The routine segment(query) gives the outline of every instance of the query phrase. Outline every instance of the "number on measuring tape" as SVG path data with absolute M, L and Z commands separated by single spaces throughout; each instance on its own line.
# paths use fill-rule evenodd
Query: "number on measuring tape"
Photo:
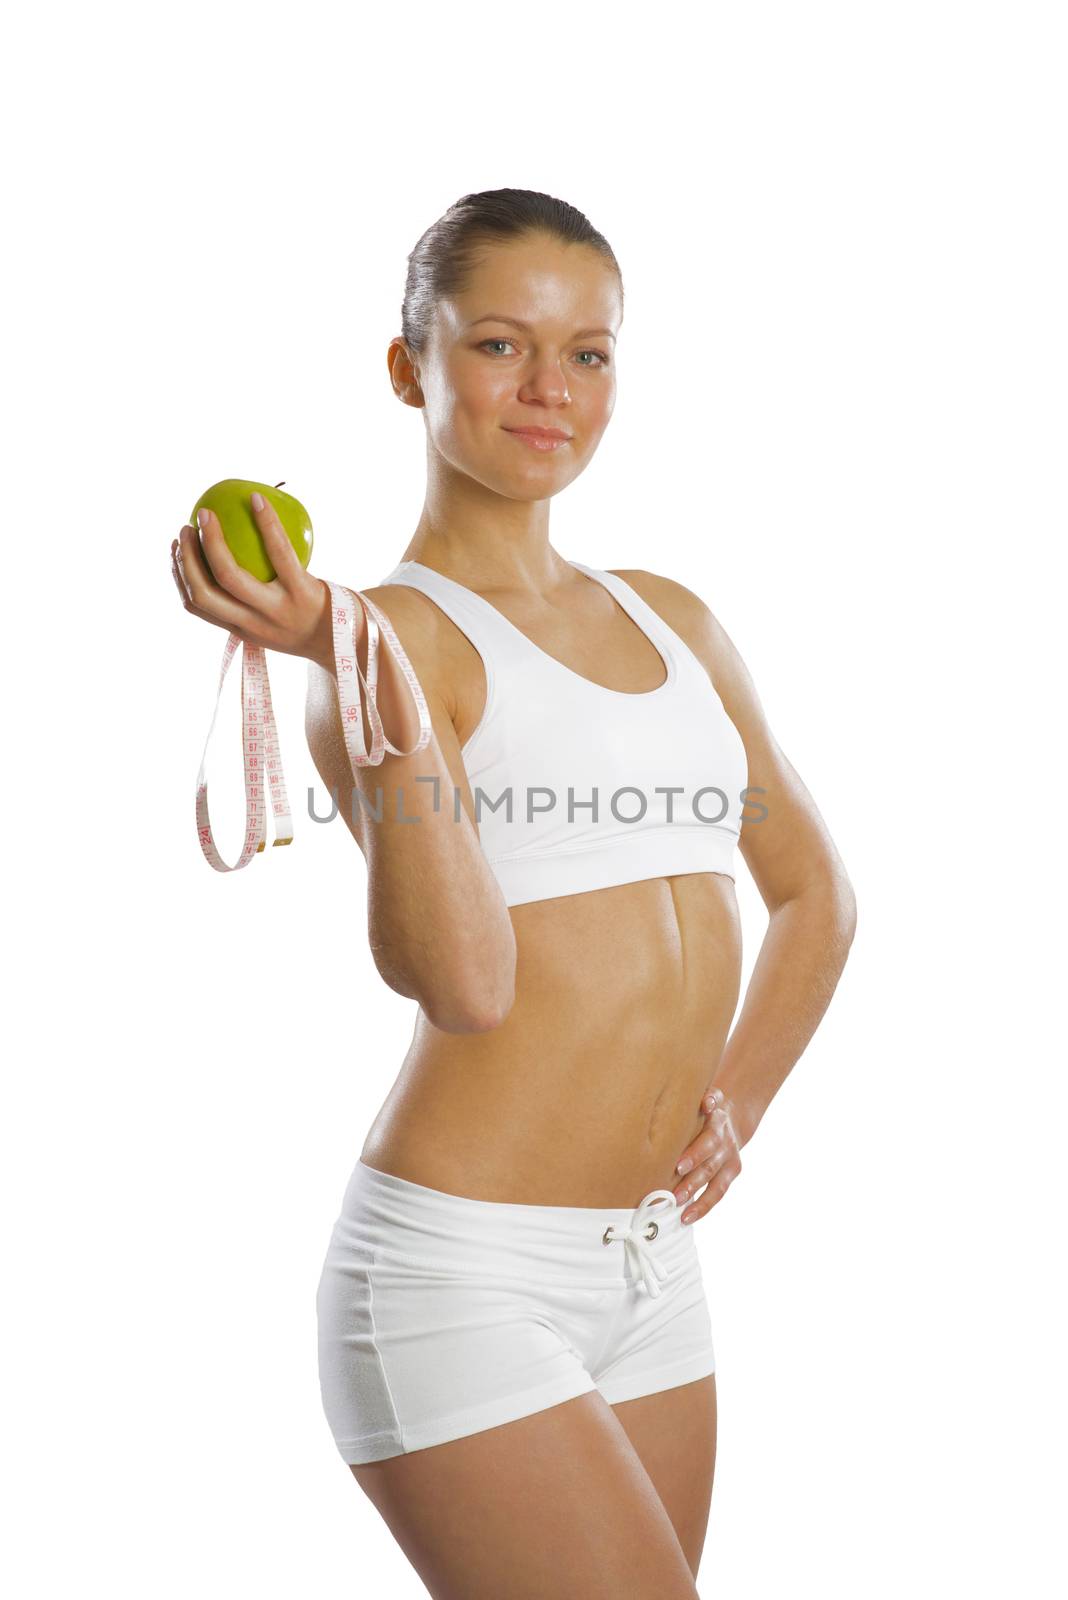
M 265 650 L 243 642 L 238 633 L 230 633 L 225 646 L 215 706 L 197 776 L 196 803 L 197 837 L 209 865 L 221 872 L 239 870 L 265 848 L 267 829 L 262 780 L 266 770 L 275 826 L 274 846 L 291 844 L 293 832 L 270 689 Z M 413 668 L 388 618 L 363 591 L 352 591 L 328 581 L 332 605 L 332 632 L 338 693 L 345 743 L 354 776 L 357 767 L 380 764 L 386 753 L 403 756 L 415 754 L 429 743 L 431 724 L 427 703 Z M 222 859 L 213 839 L 208 813 L 206 761 L 226 675 L 238 648 L 242 648 L 241 702 L 246 825 L 241 855 L 231 866 Z M 400 750 L 386 737 L 377 706 L 378 656 L 382 638 L 407 681 L 419 721 L 419 735 L 410 750 Z M 359 670 L 356 632 L 357 602 L 363 607 L 367 632 L 367 677 Z M 365 744 L 360 693 L 371 730 L 371 747 Z

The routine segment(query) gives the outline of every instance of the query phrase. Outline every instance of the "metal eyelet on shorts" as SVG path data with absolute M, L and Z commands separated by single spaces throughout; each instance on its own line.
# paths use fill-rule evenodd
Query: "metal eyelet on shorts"
M 645 1230 L 643 1236 L 650 1241 L 656 1238 L 658 1234 L 658 1225 L 655 1221 L 651 1221 Z M 612 1231 L 612 1227 L 610 1224 L 602 1237 L 602 1242 L 605 1246 L 611 1242 L 609 1235 Z

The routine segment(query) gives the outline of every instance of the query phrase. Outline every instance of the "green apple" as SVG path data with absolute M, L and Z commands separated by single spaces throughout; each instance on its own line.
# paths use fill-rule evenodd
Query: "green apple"
M 196 512 L 203 507 L 213 512 L 217 518 L 226 544 L 238 565 L 264 582 L 271 582 L 277 575 L 271 563 L 251 505 L 251 493 L 258 490 L 273 508 L 303 567 L 307 568 L 312 554 L 313 536 L 311 521 L 305 507 L 293 496 L 280 492 L 281 485 L 272 486 L 255 480 L 227 479 L 214 484 L 196 502 L 188 524 L 199 531 Z M 201 533 L 200 546 L 205 565 L 211 570 Z

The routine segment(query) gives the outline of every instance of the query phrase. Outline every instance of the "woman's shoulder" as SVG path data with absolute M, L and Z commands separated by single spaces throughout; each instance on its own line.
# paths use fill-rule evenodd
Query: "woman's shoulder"
M 679 581 L 668 576 L 643 569 L 605 569 L 622 580 L 637 593 L 642 600 L 703 659 L 708 651 L 717 652 L 726 636 L 711 609 L 697 593 Z
M 422 685 L 439 687 L 438 680 L 445 662 L 445 648 L 449 635 L 448 620 L 430 597 L 419 589 L 408 584 L 387 583 L 361 587 L 360 591 L 388 618 Z
M 365 586 L 352 584 L 338 585 L 357 595 L 364 595 L 385 618 L 408 659 L 425 694 L 449 705 L 454 697 L 453 682 L 455 674 L 454 651 L 447 620 L 437 606 L 419 590 L 403 583 L 385 583 Z M 329 675 L 319 669 L 309 676 L 309 697 L 321 701 L 328 686 Z M 366 646 L 362 642 L 358 653 L 361 664 L 366 662 Z M 380 638 L 379 649 L 387 648 L 386 641 Z
M 479 654 L 450 616 L 422 589 L 403 583 L 383 583 L 360 590 L 388 618 L 431 706 L 437 729 L 439 715 L 447 715 L 455 726 L 458 718 L 462 720 L 468 699 L 477 694 L 483 677 Z
M 615 576 L 622 578 L 684 642 L 706 670 L 723 700 L 734 703 L 754 698 L 755 692 L 747 667 L 734 642 L 721 621 L 701 596 L 681 582 L 665 575 L 638 569 L 612 569 Z

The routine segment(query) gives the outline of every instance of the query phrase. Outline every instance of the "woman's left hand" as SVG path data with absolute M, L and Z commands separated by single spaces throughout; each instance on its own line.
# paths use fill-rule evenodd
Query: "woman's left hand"
M 689 1224 L 703 1217 L 723 1196 L 731 1183 L 741 1172 L 740 1140 L 735 1125 L 735 1109 L 721 1088 L 715 1087 L 707 1092 L 702 1102 L 702 1111 L 706 1113 L 705 1127 L 683 1152 L 676 1169 L 682 1179 L 673 1191 L 681 1208 L 696 1191 L 706 1185 L 700 1199 L 683 1212 L 682 1222 Z

